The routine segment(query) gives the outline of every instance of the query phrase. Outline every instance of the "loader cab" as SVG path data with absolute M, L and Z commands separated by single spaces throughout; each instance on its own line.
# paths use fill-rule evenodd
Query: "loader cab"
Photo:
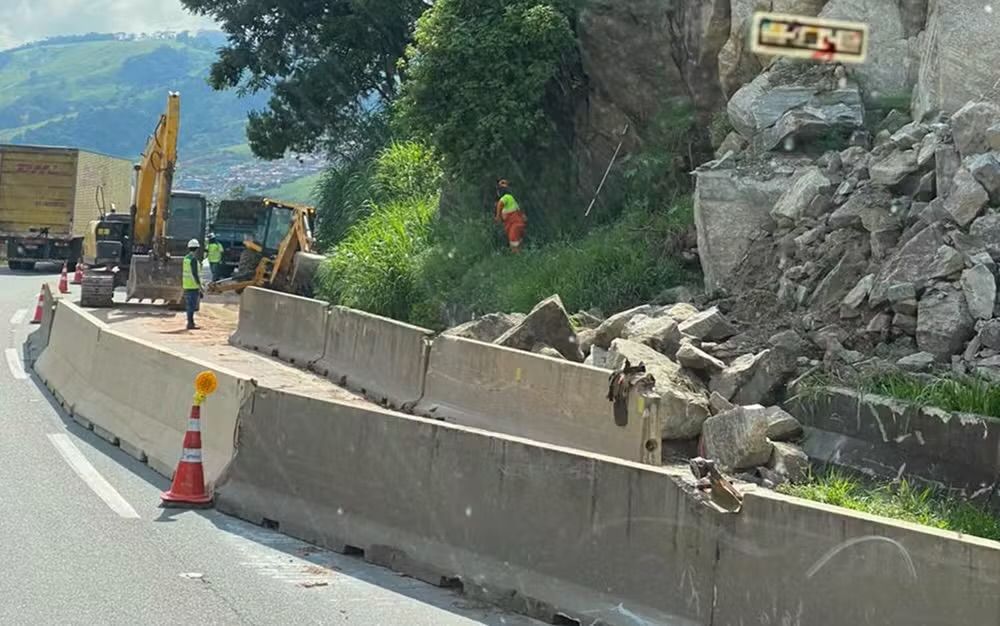
M 292 206 L 269 200 L 265 200 L 263 210 L 259 218 L 254 238 L 254 242 L 261 247 L 264 254 L 269 256 L 276 254 L 294 224 L 296 213 L 296 209 Z M 308 211 L 308 217 L 310 230 L 314 227 L 313 220 L 314 212 Z

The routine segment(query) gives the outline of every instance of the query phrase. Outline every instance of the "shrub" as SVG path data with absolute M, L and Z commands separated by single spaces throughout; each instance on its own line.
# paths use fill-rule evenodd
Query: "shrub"
M 322 266 L 318 276 L 317 292 L 320 297 L 332 302 L 386 316 L 405 320 L 409 318 L 412 304 L 416 298 L 415 259 L 428 240 L 431 221 L 437 209 L 437 199 L 432 197 L 390 204 L 376 209 L 369 217 L 355 225 Z

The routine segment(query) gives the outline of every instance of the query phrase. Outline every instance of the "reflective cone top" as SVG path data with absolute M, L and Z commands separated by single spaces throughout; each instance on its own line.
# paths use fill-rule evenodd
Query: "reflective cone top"
M 200 403 L 203 398 L 199 396 L 195 398 L 195 403 L 191 409 L 188 428 L 184 438 L 182 455 L 174 475 L 171 488 L 160 495 L 163 505 L 181 506 L 186 505 L 206 505 L 213 499 L 208 493 L 205 485 L 202 459 L 200 419 Z
M 30 324 L 39 324 L 42 322 L 44 302 L 44 289 L 39 294 L 36 306 L 33 317 Z
M 69 284 L 68 279 L 67 266 L 64 264 L 58 285 L 58 289 L 61 294 L 65 294 L 69 293 Z
M 71 284 L 76 285 L 82 284 L 83 279 L 84 275 L 82 263 L 77 262 L 76 269 Z

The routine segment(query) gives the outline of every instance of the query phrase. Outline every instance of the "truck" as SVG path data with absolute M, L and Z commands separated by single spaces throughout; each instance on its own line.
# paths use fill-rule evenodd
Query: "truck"
M 131 199 L 133 164 L 128 160 L 77 148 L 0 144 L 0 245 L 5 245 L 8 266 L 13 270 L 33 270 L 37 262 L 52 262 L 66 264 L 72 271 L 81 257 L 83 240 L 90 222 L 99 218 L 103 205 L 127 210 Z
M 221 278 L 229 278 L 238 270 L 247 239 L 253 239 L 257 232 L 259 224 L 266 220 L 267 210 L 263 196 L 237 200 L 221 200 L 209 230 L 223 246 L 224 250 L 221 266 Z

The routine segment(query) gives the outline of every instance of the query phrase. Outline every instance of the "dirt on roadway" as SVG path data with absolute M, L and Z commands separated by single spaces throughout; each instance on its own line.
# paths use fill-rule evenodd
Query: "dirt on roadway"
M 313 373 L 301 370 L 270 357 L 230 345 L 229 338 L 237 330 L 239 310 L 238 299 L 212 297 L 203 303 L 196 319 L 199 330 L 186 331 L 186 317 L 184 311 L 172 311 L 161 305 L 118 303 L 111 309 L 85 309 L 117 331 L 251 377 L 270 388 L 292 391 L 315 397 L 353 403 L 373 405 L 363 397 L 340 387 L 328 380 Z

